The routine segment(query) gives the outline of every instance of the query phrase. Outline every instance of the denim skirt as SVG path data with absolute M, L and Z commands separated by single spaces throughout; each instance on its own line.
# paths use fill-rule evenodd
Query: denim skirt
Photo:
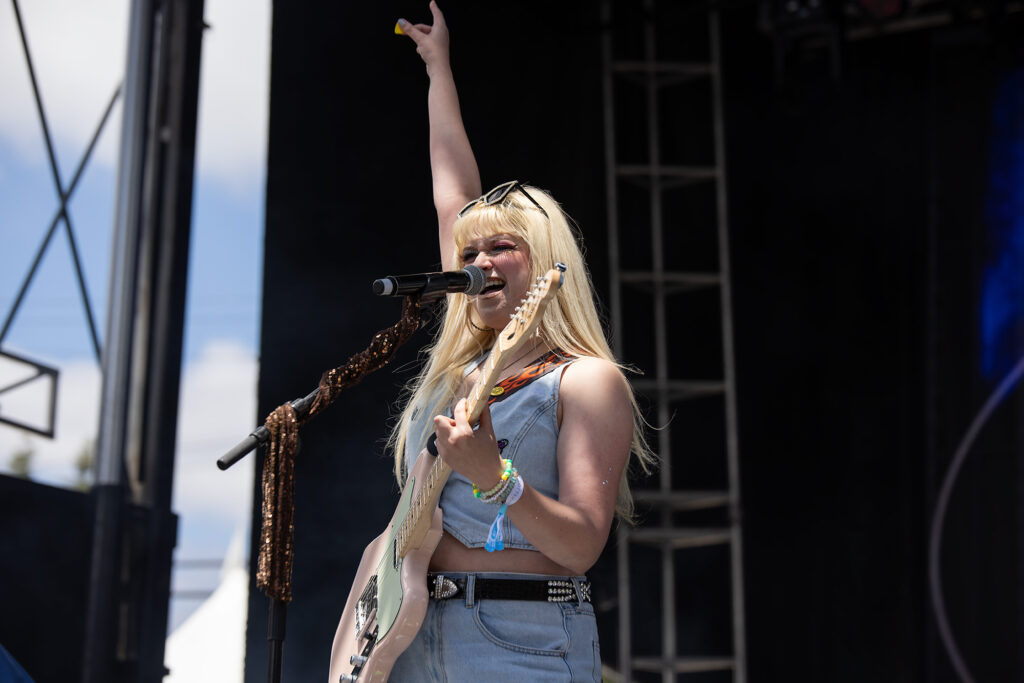
M 447 600 L 430 600 L 424 622 L 416 638 L 396 662 L 389 679 L 395 683 L 455 683 L 482 681 L 490 683 L 574 682 L 601 683 L 601 661 L 595 617 L 591 603 L 576 601 L 557 603 L 534 600 L 473 599 L 471 589 L 464 594 Z M 562 579 L 566 577 L 482 572 L 473 574 L 445 572 L 445 576 L 454 579 L 466 578 L 468 585 L 477 577 L 492 579 Z

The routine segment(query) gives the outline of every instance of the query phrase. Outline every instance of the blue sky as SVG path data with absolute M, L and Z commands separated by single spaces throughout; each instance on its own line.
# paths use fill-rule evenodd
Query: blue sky
M 204 36 L 197 157 L 174 507 L 181 520 L 176 558 L 222 558 L 233 534 L 245 531 L 250 510 L 251 462 L 222 473 L 215 466 L 216 458 L 254 427 L 262 247 L 270 24 L 270 0 L 206 0 L 206 20 L 211 26 Z M 100 376 L 74 273 L 65 228 L 60 225 L 1 349 L 25 355 L 61 369 L 56 439 L 49 441 L 0 424 L 0 472 L 7 469 L 12 451 L 27 445 L 34 449 L 34 478 L 57 486 L 73 483 L 73 461 L 83 444 L 95 436 Z M 19 3 L 63 181 L 66 187 L 123 72 L 128 4 L 122 0 L 37 0 Z M 0 168 L 0 325 L 5 319 L 59 204 L 11 3 L 0 3 Z M 70 213 L 101 340 L 105 333 L 117 145 L 120 138 L 120 107 L 118 103 L 70 203 Z M 179 588 L 211 589 L 217 580 L 217 571 L 175 577 Z M 171 623 L 179 622 L 195 604 L 174 604 Z M 211 400 L 226 408 L 213 415 L 205 408 Z

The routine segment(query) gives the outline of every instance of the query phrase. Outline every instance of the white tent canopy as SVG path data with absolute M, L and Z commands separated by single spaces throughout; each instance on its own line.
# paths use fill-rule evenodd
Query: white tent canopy
M 171 673 L 164 678 L 164 683 L 242 683 L 244 672 L 245 640 L 249 579 L 244 556 L 244 534 L 236 534 L 230 545 L 222 568 L 220 583 L 208 599 L 173 632 L 166 641 L 165 662 Z

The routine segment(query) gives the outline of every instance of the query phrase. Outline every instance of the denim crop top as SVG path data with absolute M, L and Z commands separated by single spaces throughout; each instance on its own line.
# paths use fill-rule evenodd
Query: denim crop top
M 521 373 L 498 383 L 502 393 L 490 399 L 490 411 L 495 435 L 502 458 L 509 458 L 527 483 L 541 494 L 557 500 L 559 475 L 556 453 L 559 429 L 557 415 L 560 382 L 563 371 L 575 358 L 552 352 L 532 364 Z M 439 504 L 443 512 L 443 529 L 469 548 L 482 548 L 486 543 L 490 527 L 497 513 L 496 506 L 483 503 L 473 496 L 472 483 L 456 472 L 452 472 L 442 492 Z M 505 515 L 502 532 L 505 548 L 536 550 Z M 410 472 L 421 448 L 407 443 L 406 452 L 408 467 Z M 424 416 L 415 414 L 412 427 L 418 427 Z M 467 375 L 481 362 L 482 358 L 467 369 Z

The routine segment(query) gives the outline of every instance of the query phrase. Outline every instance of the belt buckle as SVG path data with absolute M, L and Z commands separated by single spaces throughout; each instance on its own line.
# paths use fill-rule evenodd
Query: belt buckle
M 447 599 L 453 597 L 459 593 L 459 587 L 454 581 L 446 577 L 442 574 L 438 574 L 434 576 L 433 587 L 430 593 L 430 597 L 436 599 Z

